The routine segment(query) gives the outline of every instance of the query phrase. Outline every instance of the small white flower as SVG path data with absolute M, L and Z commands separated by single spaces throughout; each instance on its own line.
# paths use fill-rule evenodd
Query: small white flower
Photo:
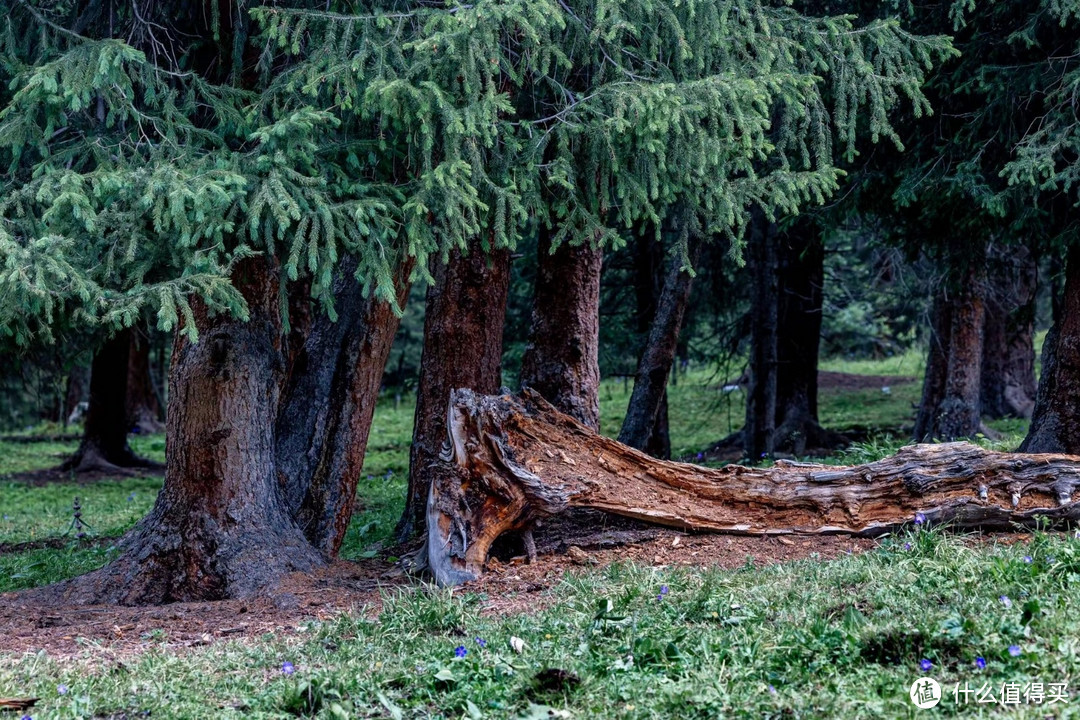
M 523 653 L 526 644 L 523 639 L 515 636 L 510 637 L 510 644 L 512 648 L 515 652 L 519 654 Z

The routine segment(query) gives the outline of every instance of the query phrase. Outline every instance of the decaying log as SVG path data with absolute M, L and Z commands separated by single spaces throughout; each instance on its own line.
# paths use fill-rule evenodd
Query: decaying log
M 1080 483 L 1080 456 L 995 453 L 964 442 L 907 446 L 891 457 L 865 465 L 842 467 L 779 461 L 772 469 L 732 466 L 716 469 L 659 460 L 600 435 L 553 408 L 537 394 L 526 390 L 522 396 L 483 396 L 464 389 L 453 392 L 448 413 L 449 442 L 433 474 L 427 509 L 427 543 L 417 558 L 417 569 L 427 567 L 441 586 L 458 584 L 479 577 L 493 541 L 503 533 L 527 530 L 536 519 L 575 507 L 589 507 L 674 528 L 746 535 L 822 534 L 881 535 L 914 521 L 919 512 L 928 524 L 947 522 L 954 528 L 1008 529 L 1033 525 L 1039 517 L 1056 524 L 1080 519 L 1080 504 L 1072 501 Z

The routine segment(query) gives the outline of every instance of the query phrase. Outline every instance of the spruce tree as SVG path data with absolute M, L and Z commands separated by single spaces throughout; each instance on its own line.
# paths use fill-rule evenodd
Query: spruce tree
M 0 32 L 0 158 L 11 176 L 0 203 L 0 329 L 12 343 L 48 342 L 61 318 L 116 332 L 152 311 L 161 330 L 177 332 L 170 377 L 166 484 L 151 515 L 123 541 L 121 558 L 102 571 L 63 586 L 71 599 L 148 603 L 257 593 L 286 572 L 319 566 L 348 521 L 349 479 L 330 475 L 330 506 L 303 517 L 294 502 L 311 488 L 279 474 L 276 430 L 283 393 L 303 366 L 288 355 L 290 291 L 300 288 L 332 320 L 341 283 L 353 277 L 364 294 L 395 308 L 410 282 L 453 253 L 511 248 L 532 222 L 555 217 L 563 239 L 617 244 L 617 228 L 664 221 L 677 206 L 702 228 L 702 237 L 728 236 L 738 255 L 749 205 L 789 213 L 834 191 L 840 174 L 835 157 L 853 151 L 857 127 L 896 140 L 888 115 L 906 98 L 917 115 L 929 109 L 918 85 L 933 61 L 949 52 L 945 38 L 912 36 L 890 19 L 856 26 L 850 17 L 813 18 L 758 0 L 715 2 L 492 0 L 465 5 L 392 2 L 273 5 L 216 2 L 211 13 L 183 0 L 139 5 L 15 0 Z M 342 405 L 335 418 L 364 426 L 362 405 Z M 350 355 L 331 353 L 315 357 L 310 373 Z M 315 539 L 300 517 L 324 518 Z M 675 257 L 688 264 L 685 242 Z

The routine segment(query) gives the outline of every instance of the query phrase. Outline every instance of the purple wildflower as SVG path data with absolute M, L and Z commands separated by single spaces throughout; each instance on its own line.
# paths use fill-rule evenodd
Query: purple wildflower
M 483 638 L 477 637 L 475 639 L 476 642 L 481 648 L 486 647 L 486 642 Z
M 659 593 L 657 596 L 657 600 L 660 601 L 668 594 L 669 590 L 668 586 L 662 585 Z
M 697 461 L 698 460 L 702 460 L 704 456 L 702 452 L 698 452 L 696 456 Z
M 19 720 L 33 720 L 33 718 L 29 715 L 23 715 L 21 719 Z
M 295 666 L 290 661 L 285 661 L 281 667 L 281 672 L 288 676 L 294 674 L 295 670 Z
M 1008 649 L 1009 654 L 1013 657 L 1019 657 L 1022 651 L 1020 647 L 1016 645 L 1011 645 Z
M 904 546 L 903 546 L 905 551 L 910 551 L 912 548 L 912 544 L 909 542 L 905 542 Z
M 457 646 L 454 651 L 455 657 L 460 658 L 464 658 L 467 654 L 467 649 L 463 646 Z
M 925 513 L 920 512 L 915 513 L 914 522 L 917 525 L 921 525 L 925 523 L 927 519 Z
M 985 669 L 986 665 L 986 660 L 980 656 L 975 659 L 974 663 L 978 669 Z
M 931 670 L 934 664 L 928 659 L 924 659 L 920 660 L 919 666 L 922 671 L 927 672 Z
M 1003 595 L 999 597 L 999 601 L 1007 608 L 1011 608 L 1012 602 L 1008 596 Z
M 768 684 L 768 689 L 771 694 L 777 694 L 777 690 L 772 684 Z
M 1031 564 L 1032 562 L 1032 557 L 1027 555 L 1023 556 L 1023 562 L 1027 564 Z
M 70 689 L 66 685 L 62 684 L 57 687 L 57 691 L 59 695 L 66 695 Z

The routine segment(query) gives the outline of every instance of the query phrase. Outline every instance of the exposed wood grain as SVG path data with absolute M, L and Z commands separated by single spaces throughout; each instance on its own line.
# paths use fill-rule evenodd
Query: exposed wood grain
M 428 540 L 417 565 L 427 566 L 441 585 L 457 584 L 479 577 L 492 542 L 503 533 L 527 529 L 535 519 L 574 507 L 588 507 L 681 529 L 751 535 L 824 534 L 881 535 L 914 521 L 918 512 L 928 524 L 947 522 L 955 528 L 1007 529 L 1034 524 L 1039 517 L 1058 523 L 1080 519 L 1080 504 L 1072 501 L 1080 485 L 1080 456 L 995 453 L 967 443 L 911 445 L 888 458 L 864 465 L 843 467 L 780 461 L 772 468 L 727 467 L 716 469 L 659 460 L 600 435 L 555 409 L 535 393 L 527 391 L 521 396 L 485 396 L 461 389 L 453 393 L 448 420 L 449 443 L 434 470 L 427 511 Z

